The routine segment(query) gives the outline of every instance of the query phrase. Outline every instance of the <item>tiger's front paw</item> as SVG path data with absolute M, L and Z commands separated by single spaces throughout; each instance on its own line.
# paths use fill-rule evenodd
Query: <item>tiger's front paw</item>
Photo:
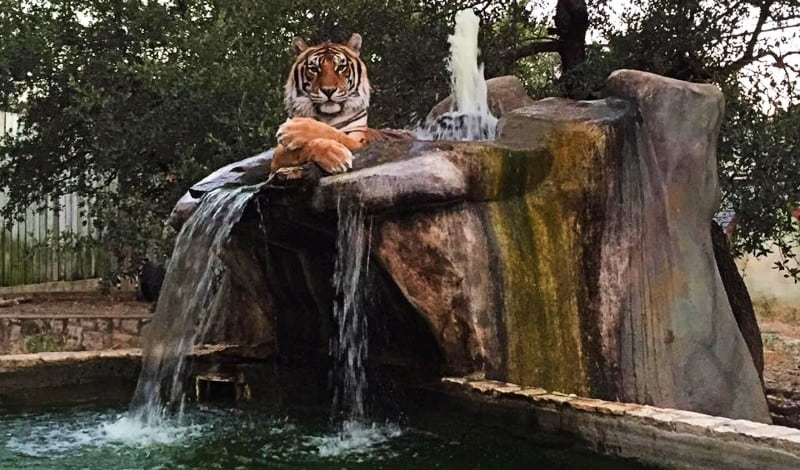
M 327 139 L 333 139 L 337 131 L 329 125 L 311 118 L 297 117 L 288 120 L 279 127 L 276 135 L 278 143 L 290 150 L 294 150 L 302 148 L 308 144 L 312 140 L 320 138 Z
M 332 140 L 321 138 L 309 140 L 302 148 L 300 152 L 303 152 L 308 160 L 313 161 L 320 165 L 325 172 L 334 174 L 343 172 L 352 167 L 353 156 L 351 152 L 347 147 L 340 143 Z

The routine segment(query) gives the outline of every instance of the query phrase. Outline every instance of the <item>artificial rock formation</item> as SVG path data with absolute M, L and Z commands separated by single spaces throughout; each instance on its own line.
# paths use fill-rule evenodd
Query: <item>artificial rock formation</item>
M 604 235 L 601 271 L 601 314 L 603 318 L 605 353 L 619 369 L 614 373 L 615 388 L 625 400 L 637 402 L 654 402 L 664 406 L 702 411 L 712 414 L 768 420 L 763 394 L 753 361 L 737 326 L 717 269 L 708 225 L 719 205 L 719 191 L 715 159 L 717 138 L 725 102 L 719 90 L 710 85 L 690 84 L 647 74 L 622 71 L 612 74 L 608 81 L 609 92 L 635 103 L 638 112 L 632 139 L 626 140 L 619 174 L 610 193 L 610 212 Z
M 362 206 L 369 216 L 372 262 L 367 284 L 371 294 L 370 325 L 382 324 L 381 344 L 369 351 L 385 358 L 405 356 L 408 364 L 435 363 L 441 373 L 485 372 L 488 378 L 587 396 L 686 409 L 765 422 L 770 418 L 754 365 L 735 322 L 715 265 L 708 225 L 719 200 L 715 162 L 715 147 L 723 106 L 722 94 L 712 86 L 690 84 L 640 72 L 619 70 L 608 79 L 610 98 L 589 102 L 548 99 L 503 114 L 496 142 L 409 142 L 374 144 L 358 154 L 352 172 L 318 179 L 303 171 L 261 184 L 253 199 L 254 230 L 235 230 L 237 253 L 249 245 L 258 254 L 248 270 L 263 265 L 265 285 L 247 287 L 248 297 L 260 288 L 270 300 L 275 333 L 277 354 L 325 353 L 335 293 L 331 287 L 337 213 L 344 206 Z M 270 157 L 267 153 L 222 171 L 223 183 L 253 182 Z M 202 189 L 186 196 L 174 214 L 178 224 L 203 191 L 222 185 L 206 180 Z

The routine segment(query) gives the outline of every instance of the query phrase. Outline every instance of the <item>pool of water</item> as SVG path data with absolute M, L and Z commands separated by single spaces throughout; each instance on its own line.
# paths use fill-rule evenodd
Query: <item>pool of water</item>
M 569 448 L 542 447 L 533 442 L 474 427 L 464 430 L 455 427 L 446 433 L 435 433 L 396 423 L 333 423 L 322 413 L 284 413 L 254 409 L 233 409 L 192 406 L 184 410 L 183 419 L 165 418 L 161 425 L 147 428 L 130 419 L 121 407 L 91 406 L 54 407 L 38 410 L 0 410 L 0 468 L 29 469 L 160 469 L 208 468 L 233 469 L 269 468 L 280 469 L 393 469 L 422 468 L 467 469 L 528 468 L 645 468 L 635 463 L 615 460 Z

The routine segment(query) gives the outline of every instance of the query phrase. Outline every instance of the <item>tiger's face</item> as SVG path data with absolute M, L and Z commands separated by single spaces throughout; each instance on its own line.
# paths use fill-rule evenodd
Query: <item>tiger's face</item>
M 359 57 L 362 37 L 358 34 L 353 34 L 346 44 L 340 44 L 327 42 L 314 46 L 308 46 L 303 39 L 295 38 L 293 44 L 297 57 L 293 65 L 285 87 L 285 105 L 289 117 L 308 117 L 330 123 L 343 122 L 352 117 L 365 112 L 369 104 L 370 89 L 365 66 Z

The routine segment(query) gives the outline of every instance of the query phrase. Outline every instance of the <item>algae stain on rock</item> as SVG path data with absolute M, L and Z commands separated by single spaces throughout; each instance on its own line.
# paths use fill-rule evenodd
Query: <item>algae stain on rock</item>
M 553 129 L 545 140 L 544 151 L 531 152 L 524 163 L 518 161 L 518 151 L 502 160 L 500 185 L 510 190 L 505 194 L 518 194 L 520 175 L 534 174 L 531 168 L 541 162 L 553 164 L 544 183 L 529 188 L 523 195 L 505 198 L 486 205 L 500 255 L 500 269 L 504 285 L 504 313 L 508 334 L 507 380 L 517 383 L 582 394 L 590 393 L 582 334 L 582 306 L 589 304 L 588 289 L 582 276 L 584 249 L 582 237 L 583 219 L 591 191 L 601 179 L 599 161 L 605 141 L 603 132 L 593 125 L 565 123 Z
M 580 249 L 573 231 L 575 218 L 566 212 L 559 203 L 547 200 L 556 192 L 551 189 L 536 195 L 510 199 L 493 204 L 490 211 L 500 250 L 501 267 L 505 286 L 504 297 L 505 318 L 508 334 L 508 377 L 511 382 L 547 387 L 567 392 L 587 393 L 587 379 L 583 364 L 578 295 L 582 292 L 580 276 Z
M 499 147 L 485 147 L 482 155 L 475 155 L 480 158 L 480 181 L 473 186 L 481 189 L 481 193 L 472 195 L 478 199 L 489 200 L 496 200 L 523 195 L 546 180 L 551 171 L 553 164 L 552 154 L 542 149 L 518 150 Z

